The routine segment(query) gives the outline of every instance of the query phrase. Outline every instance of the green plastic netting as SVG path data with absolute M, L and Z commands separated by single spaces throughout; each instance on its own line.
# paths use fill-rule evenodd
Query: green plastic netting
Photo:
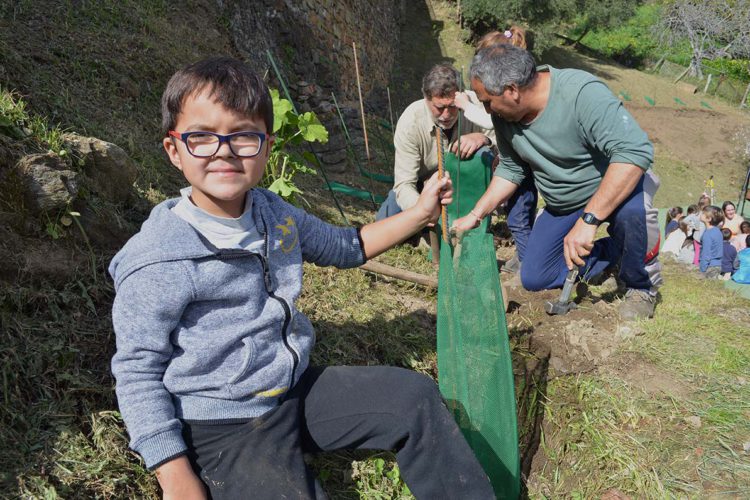
M 520 490 L 520 471 L 514 383 L 506 322 L 493 239 L 487 231 L 487 218 L 479 227 L 466 233 L 455 248 L 441 240 L 438 297 L 437 347 L 440 390 L 463 433 L 489 477 L 497 498 L 517 498 Z M 455 155 L 446 152 L 444 163 L 453 180 L 455 201 L 446 209 L 449 227 L 455 218 L 468 214 L 487 187 L 491 175 L 487 157 L 476 156 L 459 164 Z

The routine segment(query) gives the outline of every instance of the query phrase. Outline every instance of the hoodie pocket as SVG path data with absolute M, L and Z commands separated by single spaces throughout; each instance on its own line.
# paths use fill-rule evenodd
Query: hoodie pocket
M 250 369 L 253 363 L 256 353 L 256 349 L 252 338 L 248 337 L 242 340 L 243 345 L 242 352 L 242 362 L 235 375 L 230 378 L 227 382 L 228 385 L 232 385 L 239 381 Z

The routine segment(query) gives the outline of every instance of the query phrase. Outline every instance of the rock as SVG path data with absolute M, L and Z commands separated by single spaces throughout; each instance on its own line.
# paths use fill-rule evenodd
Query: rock
M 701 419 L 699 416 L 691 416 L 685 418 L 686 423 L 687 423 L 692 427 L 697 429 L 701 428 L 702 424 Z
M 114 144 L 95 138 L 85 137 L 74 134 L 66 134 L 62 137 L 67 146 L 74 151 L 74 155 L 81 158 L 83 170 L 87 184 L 91 191 L 104 198 L 115 203 L 121 203 L 126 201 L 130 194 L 137 175 L 137 167 L 135 163 L 122 148 Z
M 321 101 L 317 106 L 315 109 L 316 114 L 320 115 L 325 114 L 332 112 L 335 108 L 333 104 L 327 101 Z
M 743 443 L 743 449 L 744 453 L 749 454 L 750 454 L 750 441 Z
M 619 490 L 615 488 L 611 488 L 603 493 L 599 500 L 630 500 L 630 497 L 625 494 Z
M 80 178 L 79 174 L 71 170 L 68 166 L 57 154 L 52 153 L 27 155 L 21 158 L 16 167 L 22 178 L 25 191 L 24 195 L 29 209 L 34 213 L 53 212 L 63 209 L 71 203 L 78 194 Z
M 629 326 L 622 325 L 617 328 L 616 334 L 617 337 L 622 340 L 635 338 L 639 334 L 633 327 Z
M 326 164 L 337 164 L 346 161 L 347 157 L 346 149 L 339 149 L 337 150 L 331 150 L 323 152 L 319 154 L 321 161 Z
M 549 364 L 557 373 L 561 374 L 565 374 L 570 371 L 563 359 L 559 357 L 554 356 L 549 359 Z

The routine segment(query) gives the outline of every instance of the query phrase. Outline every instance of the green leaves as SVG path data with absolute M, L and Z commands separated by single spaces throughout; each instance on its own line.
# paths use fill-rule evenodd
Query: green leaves
M 303 193 L 292 180 L 298 174 L 306 174 L 315 175 L 316 171 L 310 166 L 319 166 L 315 155 L 309 152 L 300 152 L 289 149 L 307 142 L 317 142 L 326 143 L 328 139 L 328 133 L 317 117 L 314 112 L 307 112 L 301 115 L 297 115 L 292 104 L 289 100 L 281 98 L 277 89 L 270 89 L 273 104 L 274 120 L 273 132 L 276 137 L 268 162 L 261 185 L 290 202 L 294 202 L 295 195 Z
M 328 132 L 318 119 L 316 115 L 312 112 L 307 112 L 300 116 L 299 117 L 298 126 L 304 140 L 310 142 L 318 141 L 325 144 L 328 140 Z
M 279 177 L 271 183 L 268 189 L 273 192 L 285 199 L 289 199 L 295 194 L 302 194 L 302 192 L 292 181 L 291 183 L 291 178 Z
M 274 122 L 273 133 L 276 133 L 285 126 L 296 120 L 296 117 L 293 113 L 293 107 L 290 101 L 280 98 L 278 90 L 274 89 L 270 89 L 273 104 Z

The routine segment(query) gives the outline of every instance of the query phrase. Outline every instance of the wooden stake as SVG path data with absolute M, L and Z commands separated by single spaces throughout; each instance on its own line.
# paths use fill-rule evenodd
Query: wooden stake
M 389 87 L 388 86 L 386 87 L 387 93 L 388 104 L 389 110 L 389 114 L 390 122 L 392 133 L 393 138 L 395 139 L 395 130 L 394 125 L 393 114 L 391 98 Z
M 364 111 L 363 102 L 360 79 L 356 46 L 356 42 L 352 42 L 353 48 L 355 68 L 356 77 L 359 99 L 361 116 L 362 120 L 366 152 L 367 161 L 369 166 L 371 161 L 367 131 L 365 114 Z
M 438 288 L 438 281 L 434 277 L 394 267 L 389 265 L 374 261 L 369 261 L 359 267 L 362 270 L 402 280 L 411 282 L 425 286 L 434 288 Z
M 442 179 L 444 175 L 444 164 L 442 142 L 442 130 L 437 126 L 435 126 L 435 130 L 437 145 L 438 174 L 438 179 Z M 448 243 L 448 233 L 447 224 L 446 209 L 444 205 L 441 205 L 441 221 L 442 235 L 444 242 Z
M 742 98 L 739 105 L 739 108 L 742 108 L 750 93 L 750 85 L 749 83 Z
M 707 93 L 712 80 L 712 77 L 713 75 L 709 73 L 703 92 L 704 94 Z

